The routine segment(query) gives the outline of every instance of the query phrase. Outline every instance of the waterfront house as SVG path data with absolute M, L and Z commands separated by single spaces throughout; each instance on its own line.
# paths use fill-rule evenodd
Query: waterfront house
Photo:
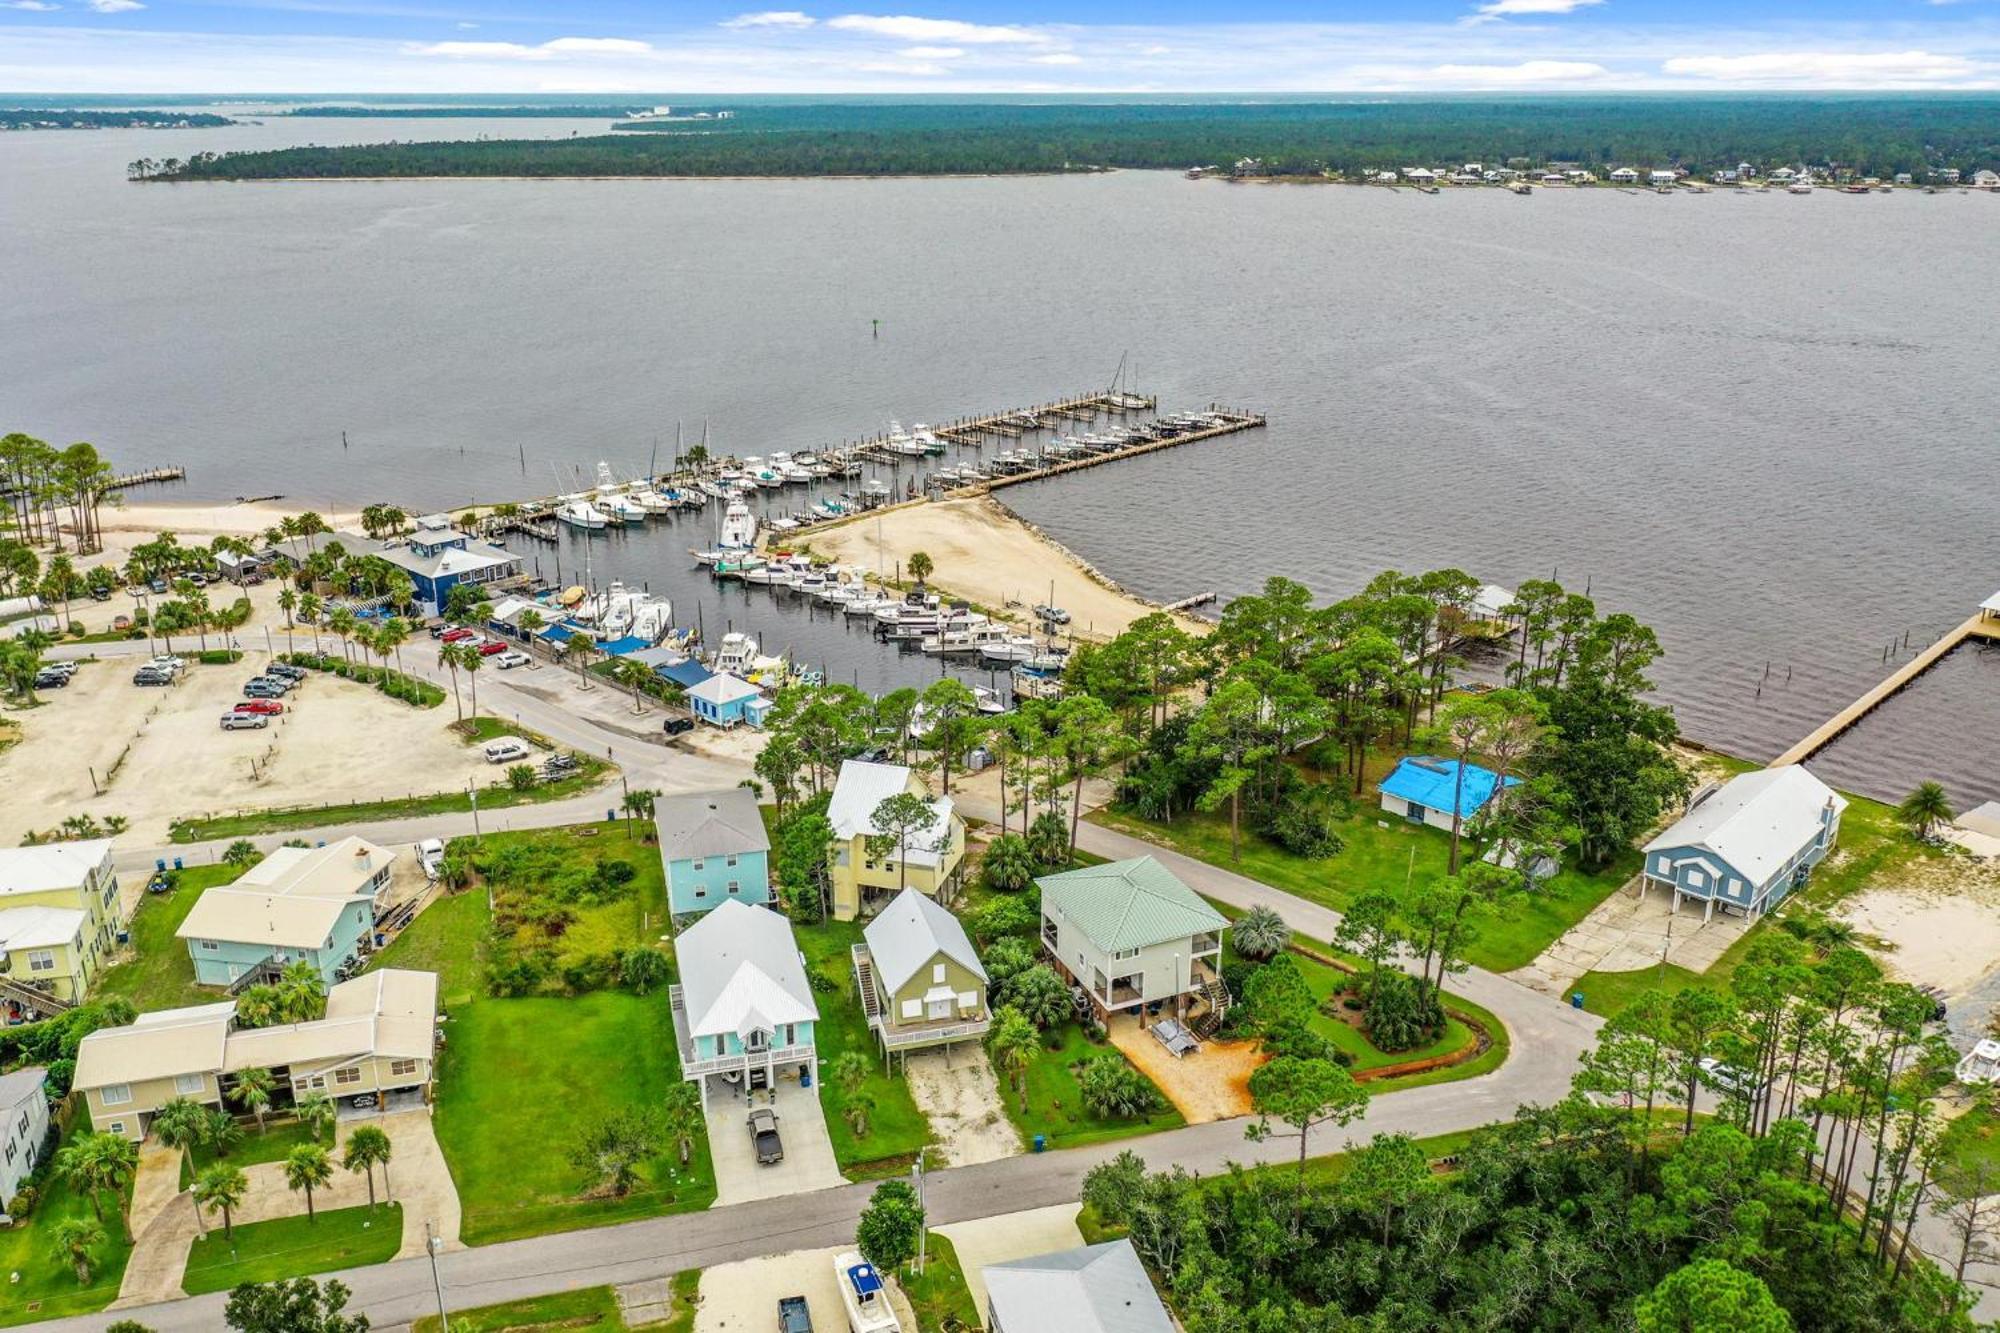
M 1679 179 L 1677 172 L 1670 169 L 1655 169 L 1650 171 L 1648 177 L 1649 183 L 1655 186 L 1671 185 Z
M 1704 922 L 1717 908 L 1754 918 L 1781 902 L 1833 848 L 1847 801 L 1802 766 L 1794 764 L 1748 772 L 1696 795 L 1684 816 L 1645 845 L 1640 898 L 1655 884 L 1671 890 L 1673 912 L 1685 897 L 1702 901 Z
M 908 887 L 947 904 L 957 888 L 965 847 L 965 826 L 949 797 L 932 797 L 920 776 L 904 765 L 848 760 L 842 763 L 826 814 L 834 829 L 834 847 L 829 863 L 834 918 L 851 921 Z M 878 852 L 868 844 L 880 832 L 874 817 L 883 801 L 906 792 L 926 798 L 935 817 L 932 826 L 899 850 L 893 847 Z
M 772 702 L 754 685 L 727 672 L 709 676 L 685 692 L 689 707 L 699 720 L 724 729 L 743 723 L 760 728 Z
M 1944 167 L 1932 170 L 1930 174 L 1935 179 L 1941 183 L 1950 184 L 1957 184 L 1961 178 L 1961 173 L 1958 168 Z
M 657 676 L 671 684 L 680 686 L 684 691 L 691 689 L 709 679 L 714 673 L 701 663 L 691 658 L 681 658 L 680 660 L 655 664 L 652 669 Z
M 1973 188 L 1983 190 L 2000 190 L 2000 174 L 1990 169 L 1979 169 L 1973 173 L 1970 183 Z
M 1767 180 L 1773 183 L 1788 183 L 1798 177 L 1801 173 L 1790 167 L 1778 167 L 1768 174 Z
M 706 912 L 728 900 L 762 905 L 771 898 L 768 868 L 769 839 L 753 792 L 743 786 L 657 798 L 654 813 L 672 916 L 679 917 Z
M 982 1037 L 988 1029 L 987 974 L 962 924 L 952 913 L 915 889 L 906 889 L 867 925 L 862 942 L 853 946 L 853 964 L 864 1013 L 887 1053 L 932 1047 Z
M 406 537 L 384 543 L 360 534 L 340 533 L 349 550 L 373 554 L 406 573 L 413 583 L 415 600 L 427 616 L 441 614 L 451 589 L 459 584 L 493 584 L 522 574 L 522 557 L 452 528 L 446 515 L 433 514 L 416 519 L 415 530 Z
M 145 1136 L 155 1111 L 175 1097 L 234 1111 L 240 1108 L 228 1095 L 243 1071 L 259 1068 L 271 1071 L 275 1085 L 273 1107 L 282 1111 L 310 1093 L 321 1092 L 358 1110 L 355 1099 L 369 1097 L 376 1111 L 408 1109 L 429 1101 L 437 1027 L 437 976 L 432 972 L 384 968 L 336 985 L 327 992 L 325 1017 L 309 1022 L 260 1028 L 239 1027 L 232 1001 L 145 1013 L 127 1026 L 97 1029 L 78 1048 L 73 1086 L 82 1095 L 91 1128 L 136 1140 Z
M 1429 756 L 1406 756 L 1379 786 L 1380 808 L 1414 823 L 1420 823 L 1449 832 L 1453 825 L 1453 812 L 1455 807 L 1461 827 L 1484 807 L 1500 782 L 1496 774 L 1478 764 L 1464 763 L 1461 783 L 1459 760 Z M 1518 785 L 1520 779 L 1508 777 L 1506 786 Z
M 109 838 L 0 850 L 0 1006 L 9 1020 L 52 1015 L 80 1001 L 116 946 L 124 927 L 124 913 Z
M 780 1077 L 806 1077 L 815 1067 L 814 1025 L 819 1013 L 789 921 L 774 910 L 727 900 L 679 933 L 673 944 L 681 982 L 670 988 L 670 1004 L 683 1077 L 699 1082 L 706 1103 L 709 1075 L 769 1087 Z
M 2000 592 L 1996 592 L 1980 604 L 1979 613 L 1982 626 L 1990 628 L 2000 629 Z
M 274 978 L 293 962 L 307 962 L 330 987 L 345 966 L 369 950 L 371 929 L 385 909 L 395 853 L 353 836 L 314 848 L 279 847 L 233 882 L 207 889 L 189 912 L 175 934 L 187 943 L 198 984 L 235 989 Z
M 50 1110 L 46 1089 L 47 1069 L 40 1066 L 27 1066 L 0 1076 L 0 1208 L 16 1197 L 30 1176 L 50 1140 Z
M 1424 167 L 1408 167 L 1402 169 L 1403 177 L 1414 183 L 1427 184 L 1435 180 L 1436 173 Z
M 986 1326 L 990 1333 L 1177 1333 L 1177 1327 L 1156 1292 L 1130 1240 L 1123 1238 L 1075 1249 L 983 1266 L 980 1273 L 987 1292 Z
M 1634 169 L 1627 167 L 1621 167 L 1612 170 L 1609 174 L 1609 179 L 1615 184 L 1632 184 L 1638 181 L 1638 172 Z
M 1117 1012 L 1130 1011 L 1143 1020 L 1147 1012 L 1162 1013 L 1201 1028 L 1224 1012 L 1230 999 L 1219 972 L 1225 918 L 1156 859 L 1146 856 L 1039 877 L 1041 912 L 1040 943 L 1058 969 L 1086 991 L 1106 1021 Z
M 1913 178 L 1912 173 L 1906 172 L 1900 172 L 1895 174 L 1893 178 L 1894 184 L 1901 186 L 1908 186 L 1913 184 Z
M 1753 165 L 1747 161 L 1740 162 L 1735 169 L 1735 176 L 1739 181 L 1748 182 L 1754 177 L 1755 173 Z

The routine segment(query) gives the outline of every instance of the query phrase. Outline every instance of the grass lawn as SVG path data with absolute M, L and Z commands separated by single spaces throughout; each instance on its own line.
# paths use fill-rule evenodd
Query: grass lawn
M 579 1131 L 621 1110 L 656 1107 L 680 1076 L 667 992 L 663 988 L 643 997 L 608 990 L 571 998 L 481 998 L 452 1010 L 440 1065 L 434 1126 L 463 1206 L 462 1238 L 469 1244 L 481 1244 L 708 1207 L 716 1193 L 706 1140 L 698 1138 L 687 1169 L 670 1149 L 644 1166 L 640 1185 L 623 1197 L 584 1198 L 594 1183 L 568 1160 L 570 1144 Z
M 80 1285 L 70 1264 L 51 1255 L 51 1239 L 58 1224 L 71 1218 L 94 1220 L 90 1202 L 51 1173 L 41 1199 L 26 1223 L 0 1231 L 0 1270 L 19 1275 L 20 1281 L 0 1285 L 0 1327 L 100 1310 L 116 1298 L 131 1249 L 108 1198 L 105 1202 L 104 1241 L 94 1247 L 91 1281 Z
M 927 1237 L 925 1271 L 920 1275 L 908 1268 L 897 1276 L 916 1316 L 919 1333 L 942 1333 L 949 1318 L 961 1329 L 977 1328 L 984 1322 L 967 1285 L 961 1264 L 949 1239 L 933 1230 Z
M 1240 861 L 1231 861 L 1228 813 L 1195 813 L 1164 826 L 1109 809 L 1091 813 L 1087 818 L 1109 827 L 1171 848 L 1339 911 L 1370 890 L 1400 891 L 1406 884 L 1430 880 L 1447 872 L 1450 839 L 1447 833 L 1390 816 L 1371 805 L 1363 805 L 1339 826 L 1345 850 L 1322 862 L 1300 857 L 1245 829 Z M 1522 895 L 1497 911 L 1477 909 L 1470 915 L 1480 934 L 1466 951 L 1469 962 L 1492 971 L 1506 971 L 1526 964 L 1635 873 L 1641 859 L 1636 849 L 1593 876 L 1567 867 L 1535 893 Z M 1462 856 L 1476 856 L 1476 846 L 1462 841 Z
M 1353 1057 L 1352 1069 L 1356 1072 L 1445 1055 L 1463 1048 L 1474 1040 L 1472 1032 L 1456 1019 L 1447 1017 L 1445 1029 L 1437 1039 L 1423 1046 L 1395 1053 L 1381 1051 L 1359 1030 L 1338 1018 L 1316 1011 L 1307 1026 Z M 1346 988 L 1351 979 L 1346 973 L 1292 952 L 1287 955 L 1299 971 L 1316 1000 L 1323 1003 L 1332 995 Z
M 438 974 L 440 1004 L 449 1012 L 473 1000 L 482 993 L 489 917 L 483 890 L 468 889 L 434 901 L 383 950 L 373 956 L 370 966 L 427 970 Z
M 1988 1180 L 2000 1181 L 2000 1118 L 1990 1106 L 1975 1104 L 1971 1109 L 1949 1123 L 1943 1134 L 1941 1144 L 1946 1160 L 1977 1180 L 1981 1174 Z
M 840 1110 L 845 1094 L 837 1087 L 828 1087 L 824 1094 L 827 1125 L 838 1164 L 844 1172 L 857 1167 L 866 1175 L 868 1163 L 884 1163 L 884 1169 L 905 1167 L 932 1139 L 929 1123 L 914 1103 L 903 1076 L 884 1072 L 880 1043 L 868 1025 L 856 993 L 850 950 L 862 937 L 863 923 L 830 921 L 822 925 L 801 925 L 794 930 L 812 973 L 836 983 L 838 991 L 818 993 L 820 1016 L 813 1030 L 821 1065 L 819 1075 L 831 1081 L 833 1064 L 846 1051 L 860 1052 L 869 1062 L 870 1074 L 858 1092 L 874 1101 L 866 1137 L 857 1137 Z
M 130 921 L 131 946 L 137 956 L 103 970 L 94 989 L 97 998 L 114 995 L 128 998 L 141 1012 L 216 1002 L 220 997 L 218 990 L 196 986 L 192 959 L 186 943 L 174 934 L 205 889 L 235 881 L 243 870 L 225 863 L 187 868 L 179 873 L 175 888 L 162 895 L 145 894 Z
M 464 790 L 337 805 L 292 807 L 243 812 L 206 819 L 179 819 L 170 826 L 170 840 L 175 843 L 191 843 L 218 839 L 254 836 L 338 824 L 362 823 L 468 812 L 471 808 L 471 796 Z M 602 784 L 615 769 L 604 761 L 584 756 L 579 773 L 517 791 L 502 778 L 478 792 L 479 807 L 486 810 L 561 800 L 583 794 Z
M 474 869 L 496 864 L 513 848 L 541 854 L 532 872 L 509 878 L 493 878 L 488 884 L 499 912 L 522 911 L 538 898 L 552 898 L 547 889 L 566 877 L 593 870 L 601 863 L 621 860 L 635 872 L 624 892 L 602 904 L 574 903 L 573 916 L 554 943 L 558 970 L 584 956 L 619 952 L 638 944 L 652 942 L 667 929 L 665 878 L 657 846 L 629 833 L 634 826 L 624 821 L 599 821 L 556 828 L 485 835 L 469 852 Z M 524 921 L 515 928 L 514 940 L 524 948 L 546 946 L 550 941 L 543 928 Z M 454 850 L 466 850 L 471 840 L 456 839 Z M 482 885 L 474 884 L 470 893 L 482 894 Z
M 627 1326 L 621 1317 L 613 1290 L 606 1285 L 455 1312 L 450 1315 L 453 1333 L 566 1333 L 623 1333 Z M 420 1317 L 411 1327 L 411 1333 L 439 1333 L 440 1325 L 436 1314 Z
M 1087 1056 L 1106 1054 L 1125 1059 L 1112 1044 L 1093 1045 L 1073 1021 L 1052 1033 L 1061 1040 L 1060 1048 L 1051 1050 L 1045 1043 L 1026 1071 L 1028 1109 L 1023 1111 L 1021 1099 L 1004 1075 L 1001 1080 L 1004 1108 L 1028 1145 L 1035 1135 L 1044 1135 L 1049 1148 L 1067 1148 L 1181 1127 L 1185 1120 L 1162 1094 L 1161 1109 L 1143 1117 L 1104 1119 L 1091 1115 L 1083 1103 L 1078 1081 L 1069 1067 Z
M 296 1120 L 273 1120 L 261 1134 L 253 1123 L 245 1124 L 243 1136 L 223 1159 L 240 1168 L 253 1164 L 282 1161 L 293 1148 L 315 1140 L 304 1123 Z M 198 1144 L 192 1152 L 196 1172 L 218 1160 L 210 1147 Z M 333 1139 L 330 1135 L 318 1138 L 317 1142 L 331 1150 Z
M 230 1289 L 242 1282 L 264 1282 L 386 1262 L 396 1253 L 402 1239 L 401 1205 L 390 1203 L 373 1210 L 363 1206 L 319 1212 L 314 1220 L 302 1215 L 234 1226 L 231 1240 L 218 1228 L 192 1242 L 181 1286 L 191 1295 Z

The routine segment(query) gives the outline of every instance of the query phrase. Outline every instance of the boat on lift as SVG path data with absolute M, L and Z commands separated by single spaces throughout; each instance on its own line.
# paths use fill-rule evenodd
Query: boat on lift
M 743 500 L 734 498 L 727 504 L 718 535 L 718 546 L 724 548 L 748 549 L 755 544 L 758 530 L 758 520 Z

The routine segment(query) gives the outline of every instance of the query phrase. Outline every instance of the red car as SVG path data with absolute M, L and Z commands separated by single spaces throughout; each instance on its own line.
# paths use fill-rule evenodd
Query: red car
M 475 631 L 464 627 L 456 627 L 443 633 L 440 637 L 443 642 L 457 642 L 476 637 Z
M 265 699 L 253 699 L 237 703 L 231 711 L 241 713 L 248 713 L 270 715 L 276 715 L 284 713 L 284 705 L 277 700 Z
M 481 656 L 491 656 L 506 651 L 507 645 L 499 640 L 490 640 L 479 644 L 478 651 Z

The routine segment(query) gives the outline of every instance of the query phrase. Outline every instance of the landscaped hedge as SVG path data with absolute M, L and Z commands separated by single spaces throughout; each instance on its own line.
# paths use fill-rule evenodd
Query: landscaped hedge
M 419 707 L 429 708 L 441 706 L 446 697 L 444 689 L 420 679 L 384 668 L 327 654 L 298 651 L 278 655 L 278 660 L 299 667 L 327 672 L 363 684 L 371 685 L 390 696 Z

